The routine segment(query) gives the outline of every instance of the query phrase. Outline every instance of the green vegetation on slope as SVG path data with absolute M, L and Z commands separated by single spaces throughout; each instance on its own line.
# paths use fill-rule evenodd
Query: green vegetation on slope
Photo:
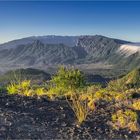
M 140 68 L 136 69 L 135 69 L 129 73 L 121 79 L 119 80 L 124 81 L 124 83 L 126 86 L 135 87 L 140 87 Z
M 32 80 L 33 83 L 42 83 L 44 81 L 50 80 L 51 77 L 50 74 L 47 73 L 43 71 L 36 69 L 30 68 L 26 68 L 28 69 L 19 69 L 11 71 L 8 72 L 3 75 L 0 76 L 0 83 L 2 84 L 6 84 L 10 82 L 11 81 L 22 80 L 20 81 L 24 80 L 28 80 L 26 79 Z
M 121 78 L 118 79 L 110 82 L 109 85 L 115 87 L 115 86 L 119 88 L 119 87 L 123 89 L 124 88 L 125 89 L 136 88 L 140 88 L 140 68 L 136 68 L 138 69 L 135 69 L 130 72 L 126 75 Z

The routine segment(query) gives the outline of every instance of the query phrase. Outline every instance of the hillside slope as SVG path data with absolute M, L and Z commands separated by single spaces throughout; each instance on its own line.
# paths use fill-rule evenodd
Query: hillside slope
M 42 68 L 49 65 L 56 65 L 63 64 L 67 65 L 69 64 L 73 65 L 82 64 L 88 64 L 101 63 L 108 64 L 114 66 L 114 68 L 118 68 L 122 69 L 133 68 L 137 66 L 139 66 L 140 58 L 140 53 L 138 52 L 139 48 L 138 46 L 130 45 L 128 51 L 128 47 L 124 47 L 130 42 L 110 38 L 98 35 L 94 35 L 96 36 L 84 36 L 66 37 L 56 36 L 27 38 L 10 42 L 0 45 L 0 64 L 1 66 L 6 65 L 10 65 L 10 67 L 15 67 L 15 65 L 20 65 L 20 67 L 42 67 Z
M 5 49 L 1 51 L 0 52 L 0 62 L 14 64 L 23 64 L 28 66 L 48 64 L 54 64 L 67 63 L 71 63 L 71 61 L 77 58 L 77 55 L 74 50 L 70 47 L 68 47 L 62 44 L 43 44 L 41 41 L 37 40 L 32 43 L 33 44 L 22 45 L 15 48 L 9 49 Z
M 120 82 L 124 85 L 126 85 L 132 87 L 140 87 L 140 68 L 136 69 L 134 69 L 134 70 L 130 72 L 125 76 L 120 79 L 119 78 L 119 82 Z
M 30 80 L 34 83 L 38 83 L 39 84 L 45 81 L 46 83 L 46 81 L 51 79 L 51 75 L 41 70 L 40 70 L 29 68 L 25 69 L 20 69 L 9 71 L 2 75 L 0 75 L 0 84 L 3 85 L 4 85 L 12 81 L 25 80 Z

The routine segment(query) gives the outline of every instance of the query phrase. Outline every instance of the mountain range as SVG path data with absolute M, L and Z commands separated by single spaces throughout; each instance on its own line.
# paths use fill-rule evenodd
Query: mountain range
M 99 35 L 89 36 L 91 35 L 75 36 L 53 36 L 49 35 L 51 36 L 47 36 L 29 37 L 25 38 L 11 41 L 0 45 L 0 68 L 5 70 L 17 68 L 25 68 L 32 67 L 45 69 L 48 66 L 61 65 L 59 64 L 81 66 L 91 65 L 96 64 L 100 65 L 101 68 L 105 66 L 109 66 L 113 69 L 119 68 L 120 69 L 131 69 L 139 66 L 140 62 L 140 44 L 122 40 L 110 38 L 103 36 Z

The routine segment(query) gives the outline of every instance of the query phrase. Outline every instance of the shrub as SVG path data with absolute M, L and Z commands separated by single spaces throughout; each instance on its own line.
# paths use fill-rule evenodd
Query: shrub
M 41 87 L 39 87 L 34 90 L 36 91 L 34 91 L 37 96 L 39 96 L 46 95 L 47 91 L 46 92 L 45 88 Z
M 138 110 L 140 110 L 140 99 L 136 100 L 132 103 L 132 105 L 133 109 Z
M 85 85 L 84 77 L 82 73 L 78 70 L 73 68 L 71 69 L 66 68 L 64 67 L 60 67 L 57 73 L 52 79 L 50 83 L 50 88 L 51 92 L 53 92 L 59 95 L 63 95 L 69 91 L 84 87 Z
M 123 92 L 128 89 L 123 83 L 122 81 L 118 80 L 113 80 L 108 83 L 108 88 L 107 86 L 108 90 L 113 91 L 119 92 Z
M 117 102 L 122 101 L 129 99 L 130 99 L 132 94 L 128 92 L 124 92 L 126 91 L 122 92 L 112 91 L 107 91 L 109 92 L 109 96 L 115 101 Z
M 56 97 L 70 96 L 70 94 L 68 94 L 72 91 L 74 92 L 76 90 L 84 87 L 85 85 L 84 75 L 77 69 L 72 68 L 70 69 L 69 69 L 65 67 L 60 67 L 56 75 L 54 76 L 53 77 L 51 81 L 50 82 L 49 91 L 48 89 L 47 95 L 50 99 L 54 99 Z
M 7 86 L 7 90 L 9 94 L 18 94 L 26 96 L 35 96 L 33 95 L 41 96 L 46 94 L 46 92 L 45 88 L 41 87 L 32 88 L 31 83 L 31 81 L 29 80 L 24 80 L 17 83 L 13 82 Z
M 97 101 L 101 99 L 102 100 L 104 100 L 108 102 L 109 101 L 113 101 L 117 102 L 122 101 L 129 99 L 131 99 L 134 92 L 131 90 L 122 91 L 122 92 L 116 90 L 115 92 L 115 90 L 111 90 L 107 87 L 108 88 L 100 88 L 93 94 L 93 98 Z
M 102 89 L 101 89 L 94 93 L 93 97 L 96 101 L 100 100 L 104 100 L 108 102 L 113 101 L 120 101 L 126 99 L 127 96 L 122 93 L 121 93 L 114 91 L 110 91 L 106 88 Z
M 92 85 L 87 87 L 86 88 L 86 92 L 89 94 L 95 95 L 94 94 L 102 89 L 101 85 Z
M 102 89 L 101 89 L 96 92 L 95 93 L 93 96 L 96 101 L 100 100 L 111 101 L 112 99 L 112 98 L 109 94 L 109 93 L 106 89 L 106 88 Z
M 84 121 L 85 121 L 90 112 L 90 111 L 94 111 L 95 107 L 94 101 L 92 97 L 93 96 L 87 95 L 89 94 L 75 93 L 71 92 L 71 97 L 70 99 L 72 100 L 67 100 L 70 106 L 73 110 L 77 119 L 79 124 L 80 124 Z
M 6 87 L 8 88 L 6 88 L 9 94 L 17 94 L 18 93 L 17 86 L 15 83 L 11 83 L 11 84 Z
M 122 129 L 126 128 L 131 130 L 132 131 L 138 131 L 139 129 L 139 127 L 137 121 L 138 117 L 136 113 L 136 112 L 133 111 L 129 109 L 124 110 L 126 111 L 120 110 L 119 110 L 114 114 L 112 116 L 112 126 L 116 129 Z
M 7 86 L 7 90 L 9 94 L 18 94 L 27 96 L 31 96 L 33 94 L 33 90 L 31 89 L 30 80 L 25 80 L 17 83 L 11 82 L 12 83 Z

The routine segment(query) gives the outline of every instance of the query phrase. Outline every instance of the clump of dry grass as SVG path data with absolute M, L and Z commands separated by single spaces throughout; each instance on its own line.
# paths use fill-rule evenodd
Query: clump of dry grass
M 75 115 L 77 119 L 79 125 L 86 120 L 87 116 L 91 113 L 90 112 L 95 110 L 95 106 L 94 101 L 91 95 L 82 93 L 82 90 L 81 92 L 77 92 L 71 91 L 71 94 L 69 91 L 70 99 L 67 99 L 68 102 L 71 108 L 72 108 Z

